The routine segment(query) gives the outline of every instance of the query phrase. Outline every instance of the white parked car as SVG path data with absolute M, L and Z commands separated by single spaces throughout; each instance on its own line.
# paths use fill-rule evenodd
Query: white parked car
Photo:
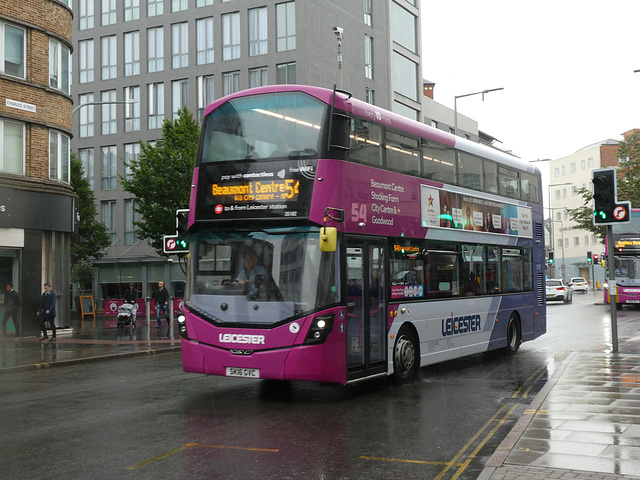
M 547 279 L 546 284 L 546 301 L 562 301 L 566 303 L 572 302 L 572 289 L 560 279 Z
M 588 290 L 588 284 L 586 280 L 582 277 L 574 277 L 570 279 L 569 285 L 573 291 L 582 291 L 586 293 Z

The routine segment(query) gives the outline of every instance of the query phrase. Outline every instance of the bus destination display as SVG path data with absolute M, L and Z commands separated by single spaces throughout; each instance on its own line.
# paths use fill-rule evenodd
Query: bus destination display
M 216 164 L 215 169 L 205 166 L 201 167 L 200 183 L 198 186 L 199 208 L 197 219 L 224 219 L 278 217 L 291 217 L 296 218 L 308 216 L 311 193 L 315 171 L 315 163 L 296 161 L 292 162 L 232 164 L 228 166 Z

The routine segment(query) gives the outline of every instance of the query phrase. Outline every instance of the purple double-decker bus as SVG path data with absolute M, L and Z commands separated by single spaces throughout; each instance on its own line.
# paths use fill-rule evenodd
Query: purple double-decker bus
M 190 258 L 183 314 L 180 318 L 183 370 L 221 376 L 348 383 L 389 374 L 401 383 L 410 380 L 421 366 L 496 349 L 515 354 L 522 341 L 535 339 L 546 331 L 544 275 L 545 259 L 540 173 L 535 166 L 503 152 L 455 136 L 356 99 L 346 92 L 301 85 L 279 85 L 245 90 L 220 99 L 206 108 L 191 194 L 189 220 Z

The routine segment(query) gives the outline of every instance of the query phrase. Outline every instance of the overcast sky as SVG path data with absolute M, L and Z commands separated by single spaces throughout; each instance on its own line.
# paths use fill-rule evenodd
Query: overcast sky
M 478 121 L 479 129 L 503 141 L 498 145 L 528 161 L 570 155 L 583 147 L 608 138 L 620 140 L 623 132 L 640 126 L 640 73 L 632 72 L 640 66 L 640 0 L 611 0 L 607 2 L 592 0 L 421 0 L 424 78 L 435 83 L 434 100 L 453 109 L 455 96 L 500 87 L 504 90 L 486 94 L 483 103 L 481 95 L 458 99 L 458 112 Z

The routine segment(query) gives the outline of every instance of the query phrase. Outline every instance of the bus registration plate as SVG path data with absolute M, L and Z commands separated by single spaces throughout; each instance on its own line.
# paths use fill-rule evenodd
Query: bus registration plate
M 627 300 L 627 303 L 638 304 L 640 303 L 640 300 Z
M 256 378 L 260 378 L 260 370 L 258 369 L 245 368 L 231 367 L 226 367 L 226 376 L 235 377 Z

